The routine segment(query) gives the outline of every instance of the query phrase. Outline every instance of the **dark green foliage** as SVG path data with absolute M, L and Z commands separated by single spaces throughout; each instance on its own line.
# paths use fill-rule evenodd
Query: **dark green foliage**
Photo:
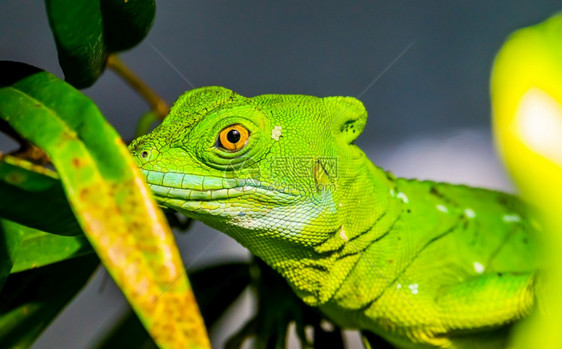
M 129 49 L 137 45 L 147 34 L 152 24 L 155 14 L 155 0 L 130 0 L 126 1 L 120 0 L 100 0 L 101 10 L 103 19 L 104 33 L 104 39 L 108 52 L 117 52 Z
M 106 61 L 109 54 L 129 49 L 139 43 L 147 34 L 152 24 L 155 13 L 155 5 L 154 0 L 46 0 L 47 10 L 49 21 L 57 46 L 60 64 L 65 74 L 66 81 L 78 88 L 85 88 L 93 84 L 105 69 Z
M 37 337 L 56 315 L 84 284 L 99 263 L 99 261 L 95 255 L 90 255 L 40 268 L 11 275 L 8 279 L 0 295 L 0 347 L 4 348 L 21 347 L 29 347 Z

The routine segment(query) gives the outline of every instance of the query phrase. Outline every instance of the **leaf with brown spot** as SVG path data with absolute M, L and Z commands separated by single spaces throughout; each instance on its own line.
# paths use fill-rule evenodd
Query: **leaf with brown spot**
M 95 105 L 85 96 L 53 75 L 23 64 L 3 61 L 0 65 L 0 119 L 7 121 L 18 134 L 44 150 L 50 158 L 57 171 L 69 202 L 82 229 L 104 265 L 123 292 L 145 326 L 158 345 L 165 348 L 210 348 L 209 341 L 172 234 L 161 211 L 157 208 L 128 151 L 113 128 L 107 123 Z M 75 158 L 80 159 L 81 167 L 72 166 Z
M 192 272 L 190 272 L 190 279 L 203 316 L 207 327 L 210 328 L 215 324 L 220 317 L 248 286 L 250 282 L 250 272 L 248 263 L 230 263 L 228 264 L 216 265 Z M 136 316 L 132 312 L 128 312 L 122 318 L 117 325 L 96 347 L 105 349 L 129 347 L 144 348 L 153 348 L 154 345 L 147 333 L 142 327 Z M 228 292 L 224 291 L 228 288 Z

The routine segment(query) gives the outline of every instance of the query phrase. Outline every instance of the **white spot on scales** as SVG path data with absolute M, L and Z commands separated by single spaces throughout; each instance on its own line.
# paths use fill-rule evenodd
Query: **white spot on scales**
M 279 139 L 282 135 L 282 127 L 280 126 L 275 126 L 272 131 L 271 137 L 276 141 L 279 141 Z
M 445 213 L 448 213 L 448 211 L 447 207 L 444 206 L 440 204 L 438 204 L 437 206 L 436 204 L 437 210 L 438 210 Z
M 412 294 L 418 294 L 419 290 L 418 289 L 418 284 L 416 283 L 414 284 L 408 285 L 408 287 L 410 290 Z
M 400 199 L 405 203 L 408 203 L 409 202 L 408 198 L 403 192 L 400 192 L 395 196 Z
M 507 215 L 507 214 L 502 217 L 502 218 L 504 222 L 510 223 L 519 222 L 521 219 L 519 215 L 513 214 L 511 214 Z
M 479 274 L 483 273 L 485 269 L 483 265 L 480 263 L 475 261 L 473 264 L 474 270 Z
M 473 218 L 475 217 L 475 213 L 472 209 L 468 208 L 464 210 L 464 213 L 467 218 Z
M 347 242 L 349 241 L 349 240 L 345 232 L 344 226 L 342 225 L 339 231 L 339 234 L 342 239 Z

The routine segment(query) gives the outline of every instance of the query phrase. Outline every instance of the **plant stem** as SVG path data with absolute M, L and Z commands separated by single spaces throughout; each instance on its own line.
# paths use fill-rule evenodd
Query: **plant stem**
M 28 160 L 32 162 L 44 165 L 50 163 L 50 160 L 48 156 L 44 151 L 28 141 L 19 135 L 6 121 L 0 120 L 0 131 L 8 136 L 18 143 L 21 148 L 11 153 L 11 155 Z
M 149 103 L 151 108 L 158 117 L 161 120 L 165 118 L 169 111 L 169 107 L 165 100 L 154 91 L 132 71 L 124 63 L 116 54 L 110 54 L 107 60 L 107 66 L 111 69 L 118 75 Z

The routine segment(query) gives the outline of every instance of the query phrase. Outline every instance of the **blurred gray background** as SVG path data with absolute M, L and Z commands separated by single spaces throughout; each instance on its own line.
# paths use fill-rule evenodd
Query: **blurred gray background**
M 371 115 L 363 135 L 357 142 L 374 162 L 398 175 L 449 181 L 502 189 L 510 191 L 511 187 L 494 153 L 489 124 L 490 110 L 488 83 L 492 59 L 507 35 L 515 29 L 541 21 L 562 7 L 561 1 L 446 1 L 297 1 L 269 2 L 161 0 L 157 2 L 157 15 L 149 37 L 137 47 L 123 54 L 124 61 L 169 102 L 190 87 L 186 79 L 195 86 L 222 85 L 248 96 L 266 93 L 296 93 L 322 96 L 337 95 L 359 96 Z M 67 308 L 35 344 L 33 348 L 89 348 L 119 317 L 128 306 L 111 280 L 101 289 L 105 272 L 99 269 L 86 288 Z M 18 0 L 1 0 L 0 5 L 0 59 L 22 61 L 50 71 L 62 77 L 42 1 Z M 84 91 L 96 102 L 104 114 L 126 140 L 132 138 L 137 118 L 147 111 L 147 105 L 111 72 L 106 72 L 94 86 Z M 229 238 L 197 223 L 189 234 L 177 234 L 177 240 L 189 270 L 220 261 L 247 259 L 249 254 Z M 215 348 L 220 347 L 226 337 L 238 328 L 251 311 L 251 296 L 247 292 L 212 333 Z M 0 151 L 7 151 L 14 145 L 0 135 Z M 358 347 L 357 337 L 349 335 L 351 347 Z

